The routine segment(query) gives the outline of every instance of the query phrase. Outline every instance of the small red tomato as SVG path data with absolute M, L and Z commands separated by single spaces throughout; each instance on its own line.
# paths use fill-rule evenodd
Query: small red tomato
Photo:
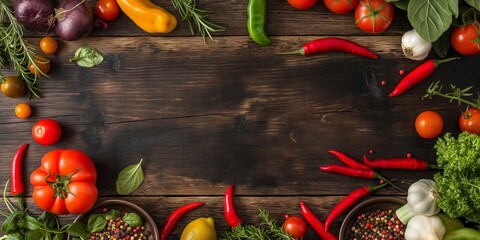
M 426 139 L 430 139 L 435 138 L 439 136 L 443 130 L 443 119 L 439 113 L 432 111 L 424 111 L 417 116 L 415 123 L 415 127 L 418 134 L 422 137 Z
M 302 10 L 306 10 L 311 8 L 316 4 L 318 0 L 287 0 L 290 5 L 295 8 L 298 9 Z
M 470 108 L 461 115 L 459 121 L 459 126 L 462 132 L 463 131 L 464 131 L 475 134 L 480 135 L 480 110 L 474 107 Z
M 283 227 L 284 232 L 296 239 L 302 239 L 305 235 L 307 230 L 307 226 L 304 220 L 301 218 L 297 216 L 288 216 L 287 214 Z
M 351 11 L 355 8 L 358 3 L 358 0 L 323 0 L 324 3 L 327 8 L 331 11 L 338 14 L 343 14 L 347 13 Z
M 384 31 L 389 27 L 393 20 L 394 16 L 394 8 L 393 4 L 384 0 L 360 0 L 355 9 L 355 22 L 358 27 L 362 30 L 368 33 L 380 33 Z
M 471 23 L 464 26 L 460 26 L 456 27 L 452 33 L 451 38 L 451 43 L 453 48 L 459 53 L 463 55 L 476 55 L 480 54 L 480 45 L 479 41 L 480 29 L 477 23 Z
M 119 14 L 120 10 L 119 6 L 115 0 L 99 0 L 96 5 L 96 12 L 99 17 L 103 20 L 107 21 L 111 21 L 117 18 Z
M 32 129 L 32 136 L 33 138 L 38 144 L 47 146 L 48 145 L 52 145 L 58 142 L 61 136 L 62 132 L 60 124 L 56 121 L 52 119 L 43 119 L 34 124 L 33 128 Z

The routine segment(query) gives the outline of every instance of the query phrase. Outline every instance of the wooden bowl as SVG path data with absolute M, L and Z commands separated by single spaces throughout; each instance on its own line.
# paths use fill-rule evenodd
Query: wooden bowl
M 361 202 L 350 211 L 345 218 L 341 226 L 339 236 L 339 240 L 347 240 L 351 233 L 351 228 L 355 221 L 357 216 L 365 212 L 374 211 L 378 209 L 387 210 L 394 210 L 394 211 L 402 206 L 407 203 L 406 198 L 388 197 L 375 197 L 367 199 Z
M 144 227 L 151 232 L 151 236 L 150 236 L 149 240 L 159 240 L 160 236 L 158 228 L 154 221 L 151 217 L 147 212 L 137 205 L 128 201 L 115 199 L 107 200 L 98 202 L 91 210 L 86 213 L 79 215 L 75 220 L 75 222 L 79 221 L 85 224 L 87 224 L 88 219 L 91 214 L 103 213 L 103 208 L 111 209 L 115 209 L 121 212 L 133 212 L 138 214 L 142 218 Z M 69 235 L 67 239 L 70 240 L 73 238 Z

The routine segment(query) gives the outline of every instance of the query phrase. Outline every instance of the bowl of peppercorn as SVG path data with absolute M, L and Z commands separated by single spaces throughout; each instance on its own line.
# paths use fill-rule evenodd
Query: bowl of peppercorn
M 358 204 L 348 213 L 343 222 L 340 229 L 339 239 L 343 240 L 366 239 L 389 239 L 404 240 L 405 225 L 400 222 L 396 216 L 395 211 L 406 203 L 406 198 L 388 197 L 373 197 L 363 201 Z
M 85 231 L 87 231 L 89 235 L 89 239 L 117 239 L 140 240 L 159 240 L 160 238 L 159 231 L 154 221 L 146 211 L 137 205 L 131 202 L 123 200 L 112 199 L 98 202 L 91 210 L 83 214 L 81 214 L 75 219 L 74 223 L 80 223 L 75 230 L 76 234 L 81 234 L 85 235 Z M 77 238 L 69 234 L 67 239 L 72 240 Z

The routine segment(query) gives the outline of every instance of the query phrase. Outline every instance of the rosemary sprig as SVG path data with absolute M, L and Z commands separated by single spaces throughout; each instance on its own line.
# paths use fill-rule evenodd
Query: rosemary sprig
M 439 81 L 432 83 L 426 91 L 426 94 L 421 99 L 432 99 L 433 96 L 438 96 L 446 98 L 450 100 L 450 102 L 457 101 L 459 106 L 463 103 L 476 108 L 480 108 L 480 94 L 477 93 L 478 97 L 475 101 L 466 100 L 465 98 L 470 97 L 474 94 L 469 91 L 474 87 L 470 86 L 463 89 L 459 88 L 452 84 L 450 86 L 452 92 L 442 93 L 443 84 L 442 86 Z
M 277 225 L 277 220 L 269 218 L 269 213 L 262 209 L 259 210 L 259 215 L 262 220 L 260 226 L 258 226 L 247 224 L 243 224 L 223 233 L 220 239 L 225 240 L 287 240 L 294 240 L 294 238 L 283 232 L 282 228 Z
M 211 10 L 206 10 L 198 9 L 197 6 L 196 0 L 171 0 L 173 5 L 179 12 L 183 20 L 188 22 L 192 35 L 194 35 L 194 25 L 196 25 L 198 31 L 202 36 L 205 43 L 206 39 L 206 35 L 212 40 L 211 32 L 221 32 L 226 30 L 226 28 L 222 26 L 213 23 L 207 20 L 208 16 L 211 14 Z
M 11 62 L 17 74 L 26 84 L 29 97 L 32 95 L 39 98 L 38 92 L 40 91 L 37 80 L 38 77 L 29 71 L 28 67 L 32 62 L 37 72 L 41 72 L 35 63 L 34 59 L 35 55 L 33 47 L 24 38 L 24 27 L 16 19 L 11 8 L 11 1 L 5 0 L 0 0 L 0 20 L 2 21 L 0 24 L 0 46 L 2 53 L 0 56 L 0 69 L 3 69 L 8 60 Z M 0 76 L 3 80 L 3 77 L 0 73 Z

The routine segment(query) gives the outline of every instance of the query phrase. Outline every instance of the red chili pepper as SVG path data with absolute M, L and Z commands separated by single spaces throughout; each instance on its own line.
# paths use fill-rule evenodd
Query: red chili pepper
M 318 235 L 319 235 L 322 240 L 336 240 L 337 238 L 330 232 L 326 230 L 323 224 L 320 219 L 317 218 L 314 214 L 306 205 L 302 200 L 300 204 L 301 211 L 303 216 L 308 223 L 317 234 Z
M 22 144 L 15 154 L 12 161 L 11 172 L 11 192 L 13 196 L 19 195 L 24 193 L 25 189 L 23 181 L 22 172 L 22 162 L 23 156 L 25 151 L 28 146 L 28 144 Z
M 378 57 L 372 52 L 368 49 L 358 44 L 348 40 L 336 37 L 327 37 L 315 40 L 314 40 L 305 44 L 298 50 L 289 52 L 281 53 L 282 54 L 292 54 L 309 55 L 318 53 L 339 51 L 342 52 L 346 52 L 355 54 L 363 56 L 370 58 L 377 59 Z
M 437 169 L 441 169 L 437 165 L 431 164 L 424 160 L 420 160 L 415 158 L 398 158 L 382 159 L 370 160 L 364 155 L 363 159 L 366 165 L 372 168 L 379 169 L 395 169 L 416 170 Z
M 187 214 L 186 213 L 203 205 L 203 203 L 199 202 L 191 202 L 180 207 L 171 213 L 165 221 L 160 232 L 160 239 L 162 240 L 166 240 L 173 229 L 175 225 L 183 215 Z
M 374 178 L 385 181 L 385 182 L 398 189 L 402 192 L 406 191 L 394 184 L 390 181 L 372 169 L 368 168 L 369 169 L 359 169 L 351 168 L 347 166 L 337 165 L 332 164 L 330 165 L 324 166 L 320 166 L 320 170 L 327 172 L 336 173 L 340 174 L 359 178 L 363 178 L 374 179 Z
M 347 165 L 353 168 L 360 169 L 369 169 L 369 167 L 368 167 L 362 163 L 359 162 L 351 158 L 343 153 L 336 150 L 329 150 L 328 152 L 332 154 L 338 158 L 341 161 Z
M 227 190 L 225 194 L 224 201 L 224 214 L 227 221 L 229 225 L 233 228 L 237 226 L 242 223 L 242 221 L 238 216 L 235 209 L 233 202 L 233 194 L 234 186 L 230 185 Z
M 411 72 L 404 77 L 389 95 L 391 97 L 399 96 L 401 94 L 410 89 L 421 82 L 432 74 L 433 74 L 435 70 L 440 64 L 454 60 L 459 58 L 447 58 L 449 59 L 437 60 L 433 60 L 431 59 L 423 63 L 417 67 Z
M 386 185 L 387 183 L 373 187 L 363 186 L 355 190 L 348 194 L 345 198 L 341 200 L 329 214 L 325 221 L 325 226 L 324 230 L 327 231 L 330 226 L 335 219 L 361 199 L 366 197 L 370 195 L 370 193 Z

